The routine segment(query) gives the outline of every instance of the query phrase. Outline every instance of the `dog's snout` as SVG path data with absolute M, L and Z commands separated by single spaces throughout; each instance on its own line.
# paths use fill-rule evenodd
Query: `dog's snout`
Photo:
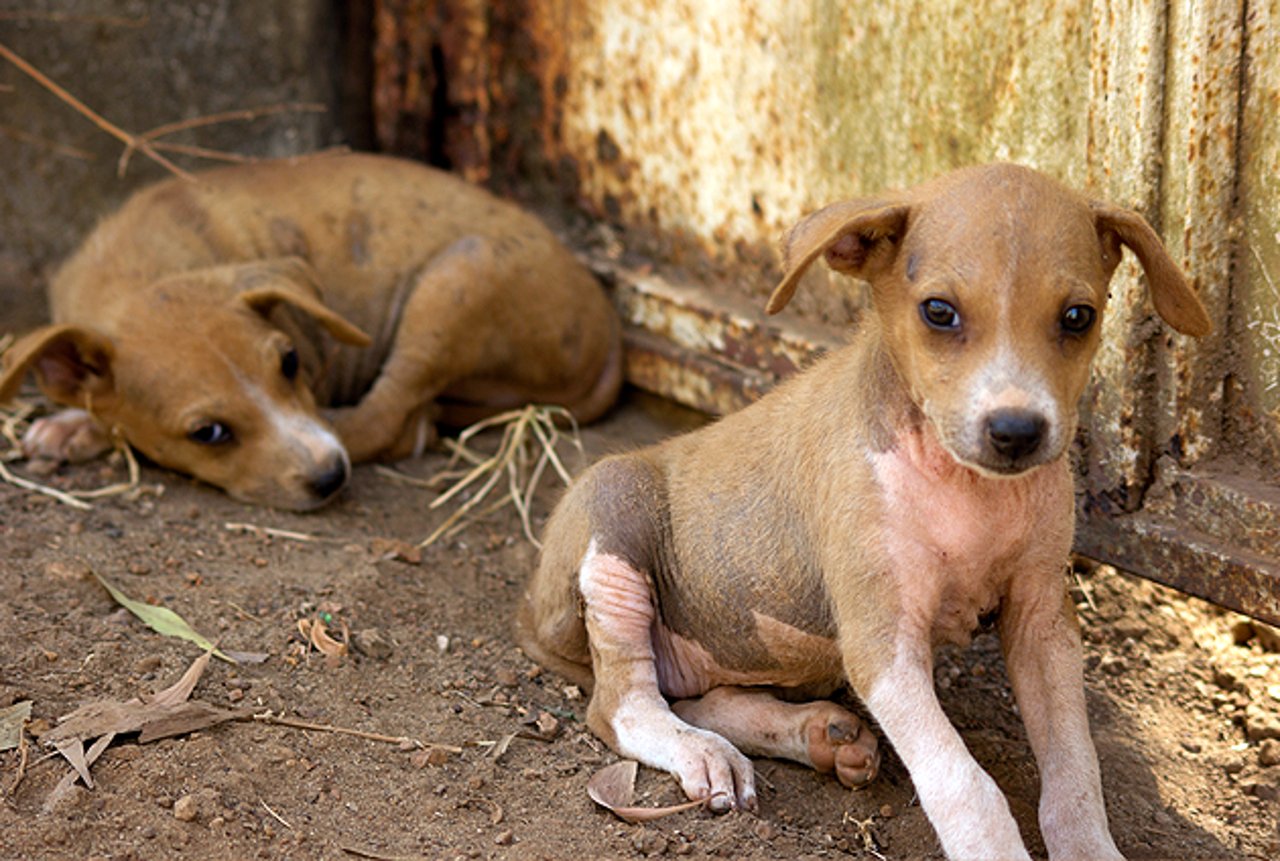
M 349 477 L 349 466 L 344 458 L 336 458 L 331 464 L 319 471 L 311 480 L 311 490 L 317 498 L 327 499 L 337 493 L 346 483 Z
M 1019 409 L 1007 409 L 994 412 L 987 418 L 986 425 L 987 437 L 992 449 L 1000 455 L 1012 461 L 1017 461 L 1030 455 L 1039 447 L 1043 439 L 1047 424 L 1045 417 L 1036 412 Z

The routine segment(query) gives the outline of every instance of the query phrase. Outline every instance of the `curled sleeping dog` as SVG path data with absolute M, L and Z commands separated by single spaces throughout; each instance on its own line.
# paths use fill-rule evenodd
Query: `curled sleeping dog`
M 997 165 L 964 169 L 909 191 L 834 204 L 800 221 L 785 241 L 785 275 L 769 303 L 771 313 L 785 306 L 805 270 L 820 256 L 835 270 L 870 282 L 873 306 L 847 344 L 752 405 L 707 427 L 637 452 L 605 458 L 576 480 L 546 526 L 541 561 L 524 594 L 517 625 L 521 644 L 530 656 L 592 690 L 587 716 L 590 728 L 622 755 L 675 774 L 686 793 L 720 810 L 757 804 L 751 755 L 788 758 L 860 786 L 876 775 L 877 740 L 853 713 L 823 698 L 847 682 L 868 709 L 909 770 L 922 804 L 949 858 L 1028 858 L 1006 799 L 973 758 L 938 703 L 933 685 L 933 648 L 944 642 L 966 644 L 981 619 L 994 619 L 1042 781 L 1039 822 L 1051 859 L 1115 859 L 1084 702 L 1079 632 L 1062 576 L 1073 536 L 1073 491 L 1067 451 L 1077 424 L 1076 410 L 1099 339 L 1108 283 L 1125 246 L 1138 256 L 1157 312 L 1178 331 L 1199 336 L 1211 330 L 1206 312 L 1150 227 L 1138 214 L 1084 197 L 1025 167 Z
M 193 182 L 170 180 L 141 191 L 97 227 L 49 286 L 53 324 L 22 337 L 8 352 L 0 382 L 0 401 L 13 395 L 29 367 L 50 399 L 76 408 L 35 423 L 24 442 L 30 456 L 82 460 L 109 447 L 114 432 L 155 462 L 202 479 L 243 500 L 291 509 L 312 509 L 330 499 L 347 481 L 351 462 L 402 457 L 422 450 L 434 437 L 436 420 L 458 426 L 529 401 L 564 405 L 581 421 L 591 421 L 612 404 L 621 381 L 620 327 L 600 285 L 535 217 L 451 175 L 406 160 L 350 153 L 206 171 Z

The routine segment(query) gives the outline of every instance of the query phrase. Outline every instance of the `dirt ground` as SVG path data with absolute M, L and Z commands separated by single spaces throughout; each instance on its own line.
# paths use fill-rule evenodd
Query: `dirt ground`
M 407 561 L 398 542 L 417 542 L 447 515 L 427 508 L 435 493 L 363 466 L 337 504 L 303 515 L 246 506 L 173 473 L 146 467 L 140 493 L 105 498 L 86 513 L 6 483 L 0 489 L 0 707 L 32 700 L 27 762 L 20 781 L 20 750 L 0 752 L 0 856 L 6 859 L 298 858 L 569 859 L 669 856 L 757 859 L 938 858 L 940 853 L 901 764 L 888 754 L 883 775 L 859 793 L 790 763 L 756 762 L 763 784 L 760 815 L 685 812 L 645 825 L 625 824 L 587 799 L 586 780 L 616 757 L 582 727 L 585 703 L 579 691 L 530 662 L 511 641 L 509 618 L 536 554 L 508 509 Z M 1114 835 L 1129 858 L 1280 858 L 1280 654 L 1242 618 L 1104 567 L 1081 574 L 1075 592 L 1086 635 L 1088 697 Z M 164 604 L 230 649 L 270 653 L 261 664 L 212 663 L 194 690 L 193 699 L 443 746 L 434 748 L 244 721 L 146 744 L 118 738 L 91 770 L 96 784 L 49 799 L 68 766 L 44 755 L 35 735 L 84 702 L 144 694 L 171 684 L 200 652 L 192 645 L 154 633 L 117 605 L 89 573 L 104 575 L 129 595 Z M 1037 776 L 992 636 L 982 635 L 969 650 L 942 653 L 936 675 L 941 699 L 977 758 L 1005 789 L 1033 851 L 1043 853 L 1035 820 Z M 583 432 L 589 459 L 691 427 L 697 417 L 633 394 L 610 419 Z M 303 649 L 297 625 L 322 611 L 372 644 L 334 663 Z M 60 487 L 96 485 L 122 477 L 124 467 L 104 462 L 62 471 L 48 480 Z M 683 800 L 672 778 L 642 768 L 639 804 L 667 804 Z M 428 477 L 443 466 L 443 454 L 401 466 L 412 475 Z M 534 507 L 540 524 L 558 491 L 549 482 Z M 267 534 L 265 528 L 304 533 L 310 540 Z

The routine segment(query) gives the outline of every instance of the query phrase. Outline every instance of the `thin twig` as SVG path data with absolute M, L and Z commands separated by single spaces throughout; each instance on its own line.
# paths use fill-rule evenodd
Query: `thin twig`
M 0 461 L 0 479 L 15 486 L 49 496 L 71 507 L 83 510 L 92 510 L 92 505 L 82 501 L 69 494 L 51 487 L 20 477 L 9 471 L 2 461 Z
M 54 11 L 14 10 L 0 11 L 0 21 L 7 20 L 36 20 L 60 23 L 86 23 L 139 28 L 149 24 L 149 17 L 131 18 L 115 16 L 86 15 Z
M 293 826 L 272 809 L 265 801 L 260 799 L 260 802 L 263 808 L 275 819 L 288 829 L 292 830 Z
M 28 762 L 29 746 L 26 737 L 25 724 L 19 731 L 19 760 L 17 769 L 14 778 L 7 791 L 7 796 L 12 799 L 16 794 L 18 787 L 24 779 Z
M 0 43 L 0 57 L 8 61 L 100 128 L 128 146 L 133 146 L 180 178 L 190 181 L 194 180 L 193 175 L 178 166 L 153 148 L 149 142 L 142 140 L 105 119 L 2 43 Z
M 0 125 L 0 134 L 16 141 L 46 148 L 60 155 L 87 161 L 92 160 L 93 155 L 87 151 L 57 142 L 10 126 Z
M 149 144 L 157 149 L 164 149 L 216 160 L 234 160 L 254 161 L 251 157 L 237 156 L 219 151 L 158 142 L 158 138 L 181 131 L 234 121 L 246 121 L 275 114 L 294 112 L 326 112 L 328 107 L 319 103 L 284 103 L 229 111 L 167 123 L 135 136 L 137 144 L 128 144 L 121 155 L 117 166 L 118 174 L 123 176 L 134 151 L 142 148 L 141 144 Z
M 340 541 L 340 539 L 317 536 L 310 534 L 260 526 L 248 523 L 226 522 L 223 527 L 228 531 L 247 532 L 266 537 L 275 537 L 307 543 L 314 542 L 330 543 Z
M 252 715 L 252 720 L 271 725 L 283 726 L 298 729 L 348 735 L 369 740 L 400 745 L 408 743 L 420 749 L 440 749 L 450 753 L 461 754 L 462 748 L 441 744 L 424 742 L 405 736 L 393 736 L 331 725 L 314 723 L 285 717 L 268 712 Z

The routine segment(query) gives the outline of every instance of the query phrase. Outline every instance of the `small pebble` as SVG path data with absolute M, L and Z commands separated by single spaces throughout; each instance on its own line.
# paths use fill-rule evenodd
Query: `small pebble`
M 668 849 L 668 841 L 659 831 L 644 829 L 637 832 L 631 839 L 632 848 L 637 852 L 646 856 L 660 855 Z
M 512 831 L 508 829 L 505 829 L 497 833 L 494 838 L 494 844 L 501 846 L 511 846 L 515 841 L 514 835 Z
M 175 801 L 173 807 L 173 814 L 176 820 L 187 822 L 191 822 L 196 818 L 197 812 L 197 803 L 195 798 L 190 795 L 185 795 Z
M 888 819 L 894 817 L 894 809 L 891 804 L 886 803 L 879 808 L 879 813 L 882 818 Z
M 760 820 L 755 825 L 753 830 L 756 836 L 761 839 L 767 841 L 772 841 L 778 836 L 779 832 L 777 828 L 770 822 L 766 820 Z
M 1180 742 L 1181 747 L 1186 751 L 1190 753 L 1200 753 L 1202 749 L 1202 746 L 1199 742 L 1192 739 L 1182 739 Z
M 438 652 L 443 655 L 447 653 L 450 647 L 450 638 L 447 636 L 442 634 L 436 636 L 436 644 Z
M 1272 739 L 1266 739 L 1261 742 L 1258 749 L 1258 761 L 1260 766 L 1265 767 L 1280 765 L 1280 740 Z

